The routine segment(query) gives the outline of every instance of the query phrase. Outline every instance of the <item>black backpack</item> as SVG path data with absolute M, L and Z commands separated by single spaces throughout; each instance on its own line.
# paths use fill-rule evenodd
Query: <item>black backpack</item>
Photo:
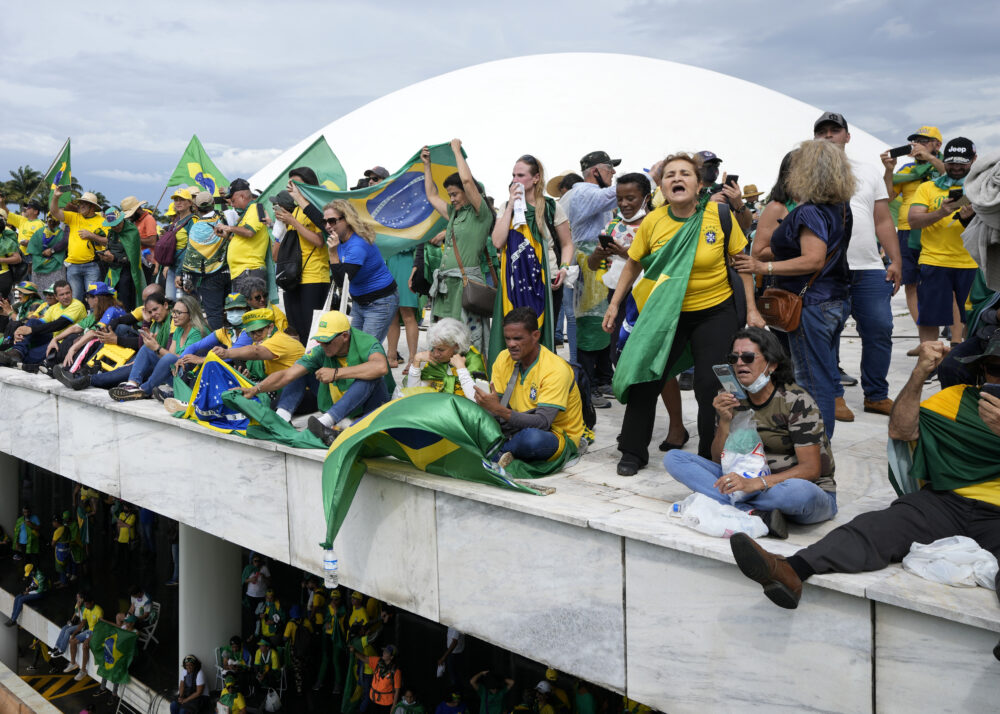
M 596 423 L 597 418 L 595 408 L 592 403 L 591 384 L 588 376 L 583 368 L 579 365 L 575 363 L 570 363 L 573 370 L 577 386 L 580 393 L 582 414 L 583 420 L 587 428 L 593 429 Z
M 297 230 L 288 230 L 282 239 L 278 249 L 277 257 L 275 261 L 275 283 L 284 290 L 291 290 L 299 286 L 302 276 L 303 263 L 301 247 Z M 307 257 L 306 262 L 311 258 L 316 249 L 315 245 Z
M 292 647 L 292 652 L 297 658 L 304 659 L 308 656 L 311 648 L 314 636 L 314 632 L 306 627 L 305 623 L 300 623 L 296 628 L 294 641 Z

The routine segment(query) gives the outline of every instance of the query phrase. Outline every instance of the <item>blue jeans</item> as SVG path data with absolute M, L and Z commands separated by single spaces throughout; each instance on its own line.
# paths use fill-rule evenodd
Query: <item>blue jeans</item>
M 45 360 L 47 347 L 51 339 L 51 335 L 43 335 L 37 336 L 33 333 L 25 340 L 14 343 L 13 348 L 21 355 L 23 362 L 30 364 L 40 364 Z M 25 326 L 35 327 L 39 327 L 45 324 L 42 320 L 35 318 L 31 318 L 25 322 Z
M 887 399 L 889 395 L 887 377 L 891 359 L 893 321 L 890 303 L 893 285 L 885 280 L 886 270 L 853 270 L 849 305 L 851 314 L 856 320 L 858 332 L 862 342 L 861 371 L 861 384 L 865 398 L 872 401 Z M 843 396 L 844 390 L 838 379 L 835 396 Z M 839 340 L 837 341 L 837 355 L 839 364 Z
M 91 283 L 95 283 L 99 280 L 101 271 L 99 266 L 95 260 L 94 262 L 79 264 L 71 264 L 66 266 L 66 278 L 72 289 L 73 297 L 79 300 L 83 301 L 85 297 L 87 285 Z
M 577 364 L 577 342 L 574 299 L 575 301 L 575 293 L 574 289 L 564 285 L 562 289 L 564 293 L 559 316 L 557 317 L 556 330 L 556 335 L 561 337 L 563 334 L 563 324 L 562 319 L 565 315 L 565 341 L 568 345 L 569 351 L 569 362 Z
M 179 358 L 176 354 L 169 353 L 159 357 L 144 344 L 137 354 L 131 368 L 128 380 L 139 385 L 146 394 L 150 395 L 155 387 L 167 383 L 172 380 L 171 367 Z
M 116 386 L 128 380 L 132 367 L 131 363 L 114 370 L 106 372 L 102 371 L 91 376 L 91 386 L 106 389 Z
M 40 598 L 44 595 L 44 593 L 33 592 L 25 594 L 17 595 L 14 599 L 13 610 L 10 618 L 13 622 L 17 622 L 18 619 L 24 604 Z
M 356 302 L 352 302 L 351 323 L 353 328 L 359 329 L 372 336 L 381 343 L 386 338 L 391 321 L 395 318 L 399 303 L 398 291 L 390 295 L 375 300 L 366 306 Z
M 841 333 L 844 327 L 849 308 L 848 301 L 838 299 L 816 304 L 802 306 L 800 328 L 788 334 L 790 350 L 794 365 L 796 383 L 810 393 L 819 407 L 828 439 L 833 436 L 835 421 L 835 400 L 840 390 L 837 351 Z
M 61 629 L 56 641 L 54 648 L 61 652 L 65 652 L 68 650 L 71 634 L 77 627 L 77 625 L 69 624 L 65 624 Z
M 527 428 L 517 432 L 507 441 L 497 453 L 511 452 L 514 458 L 523 461 L 544 461 L 550 458 L 556 451 L 559 445 L 558 437 L 551 431 L 534 428 Z
M 327 412 L 335 425 L 343 419 L 349 417 L 360 405 L 363 416 L 389 401 L 390 396 L 384 380 L 380 377 L 373 380 L 355 380 Z M 294 381 L 283 388 L 276 404 L 276 408 L 282 408 L 293 414 L 301 401 L 308 384 L 314 394 L 318 394 L 320 389 L 326 389 L 328 385 L 321 385 L 312 373 Z
M 733 505 L 743 511 L 761 510 L 768 511 L 779 510 L 791 521 L 802 524 L 818 523 L 833 518 L 837 512 L 836 495 L 823 490 L 810 481 L 798 478 L 789 478 L 764 491 L 754 493 L 746 500 Z M 723 495 L 713 485 L 723 474 L 719 464 L 694 454 L 678 450 L 672 450 L 666 454 L 663 460 L 666 469 L 674 479 L 696 492 L 701 493 L 725 505 L 731 505 L 728 495 Z

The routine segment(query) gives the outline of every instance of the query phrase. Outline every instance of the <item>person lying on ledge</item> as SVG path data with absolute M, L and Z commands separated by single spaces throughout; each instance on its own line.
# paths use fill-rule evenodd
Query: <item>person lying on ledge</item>
M 288 394 L 292 390 L 300 390 L 298 399 L 308 384 L 314 391 L 319 408 L 324 414 L 308 418 L 307 429 L 329 446 L 339 433 L 338 423 L 345 418 L 357 419 L 387 402 L 395 386 L 382 345 L 372 336 L 351 326 L 349 318 L 335 309 L 324 314 L 320 318 L 317 334 L 312 338 L 321 344 L 305 354 L 290 367 L 269 375 L 254 387 L 241 389 L 244 397 L 251 398 L 262 392 L 270 392 L 285 388 L 281 400 L 293 400 L 294 393 Z
M 582 403 L 572 367 L 563 359 L 542 345 L 537 314 L 529 306 L 511 309 L 503 319 L 503 332 L 506 348 L 497 357 L 493 367 L 491 392 L 475 387 L 476 402 L 500 422 L 507 440 L 499 451 L 498 465 L 505 468 L 515 459 L 523 461 L 552 461 L 562 455 L 568 439 L 578 448 L 585 428 L 582 413 Z
M 916 442 L 911 475 L 926 483 L 921 490 L 899 497 L 885 510 L 863 513 L 810 546 L 786 558 L 769 553 L 744 534 L 734 534 L 729 543 L 742 574 L 762 585 L 766 596 L 780 607 L 795 609 L 799 602 L 803 581 L 817 573 L 874 571 L 904 559 L 913 543 L 926 544 L 945 537 L 963 535 L 974 539 L 982 548 L 1000 557 L 1000 401 L 991 385 L 1000 385 L 1000 334 L 991 339 L 982 354 L 963 358 L 977 369 L 977 385 L 953 385 L 920 402 L 924 381 L 935 371 L 949 349 L 941 342 L 924 342 L 919 346 L 918 361 L 896 401 L 889 420 L 889 438 Z M 1000 644 L 993 652 L 1000 659 Z
M 747 395 L 747 400 L 740 400 L 730 392 L 722 391 L 713 399 L 718 421 L 712 446 L 712 460 L 681 450 L 671 450 L 664 458 L 665 469 L 677 480 L 691 489 L 726 505 L 730 505 L 730 493 L 741 492 L 748 496 L 735 507 L 761 517 L 768 526 L 771 536 L 787 538 L 785 519 L 804 524 L 818 523 L 832 518 L 837 511 L 834 459 L 819 408 L 810 394 L 793 382 L 792 362 L 774 335 L 764 328 L 748 327 L 735 333 L 727 359 Z M 771 474 L 748 479 L 736 473 L 723 473 L 720 464 L 722 453 L 735 413 L 748 411 L 753 414 Z

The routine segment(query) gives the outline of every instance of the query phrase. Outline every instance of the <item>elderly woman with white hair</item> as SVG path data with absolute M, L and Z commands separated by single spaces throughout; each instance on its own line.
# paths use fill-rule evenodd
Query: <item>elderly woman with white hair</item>
M 462 395 L 474 401 L 475 374 L 485 379 L 486 369 L 482 355 L 471 343 L 471 334 L 465 324 L 455 318 L 442 318 L 431 325 L 426 334 L 430 348 L 414 355 L 408 370 L 404 393 L 414 393 L 418 387 L 422 391 L 431 390 Z

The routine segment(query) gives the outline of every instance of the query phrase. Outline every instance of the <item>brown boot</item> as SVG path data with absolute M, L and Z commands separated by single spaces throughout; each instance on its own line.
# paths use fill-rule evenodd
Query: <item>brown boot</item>
M 888 416 L 890 415 L 894 404 L 893 400 L 889 398 L 878 400 L 871 400 L 865 399 L 863 408 L 865 412 L 881 414 Z
M 837 397 L 835 400 L 835 420 L 842 422 L 853 422 L 855 418 L 854 414 L 847 405 L 843 397 Z
M 796 609 L 801 595 L 802 581 L 783 557 L 772 554 L 762 548 L 751 538 L 743 533 L 735 533 L 730 539 L 730 546 L 737 564 L 743 574 L 763 586 L 764 594 L 778 606 L 788 609 Z

